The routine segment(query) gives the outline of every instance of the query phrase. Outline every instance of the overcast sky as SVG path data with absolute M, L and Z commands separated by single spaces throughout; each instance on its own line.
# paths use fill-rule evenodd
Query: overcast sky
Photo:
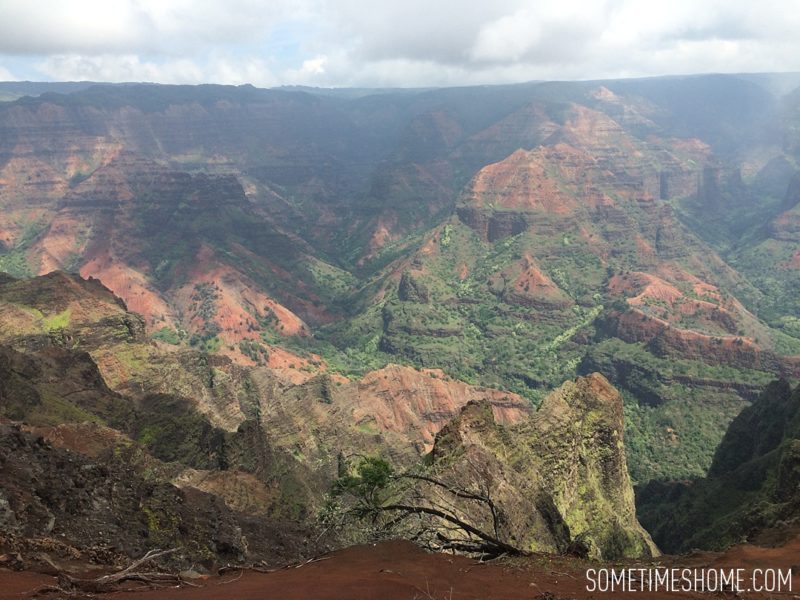
M 800 71 L 800 0 L 402 0 L 0 0 L 0 80 L 45 80 L 146 81 L 169 83 L 250 83 L 263 87 L 294 84 L 321 86 L 427 86 L 504 83 L 546 79 L 585 79 L 713 72 Z

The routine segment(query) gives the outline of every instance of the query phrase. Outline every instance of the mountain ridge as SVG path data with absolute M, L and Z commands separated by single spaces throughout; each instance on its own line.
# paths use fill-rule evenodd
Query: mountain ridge
M 1 269 L 26 276 L 61 268 L 99 277 L 146 318 L 147 334 L 166 343 L 223 355 L 241 365 L 269 364 L 297 383 L 317 371 L 334 370 L 352 379 L 393 362 L 440 369 L 470 383 L 504 387 L 537 403 L 608 339 L 622 339 L 641 365 L 663 358 L 690 358 L 701 376 L 681 376 L 695 398 L 713 380 L 714 399 L 704 408 L 715 424 L 693 431 L 704 451 L 678 469 L 685 474 L 703 471 L 730 415 L 750 400 L 708 373 L 718 367 L 794 376 L 800 343 L 792 314 L 796 248 L 789 204 L 767 232 L 749 225 L 754 210 L 773 211 L 773 194 L 793 198 L 787 173 L 796 171 L 792 76 L 711 76 L 588 82 L 544 82 L 510 86 L 422 90 L 356 95 L 216 86 L 102 86 L 0 104 Z M 680 393 L 674 377 L 667 383 L 622 389 L 627 401 L 662 421 L 694 409 L 675 402 Z M 723 240 L 707 226 L 719 216 L 729 221 L 731 235 Z M 645 479 L 658 474 L 635 456 L 630 465 Z M 427 292 L 407 295 L 403 281 Z M 666 445 L 659 460 L 674 465 Z

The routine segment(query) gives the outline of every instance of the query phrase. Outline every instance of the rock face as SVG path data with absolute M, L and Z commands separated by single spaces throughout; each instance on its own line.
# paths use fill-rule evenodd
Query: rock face
M 432 449 L 437 432 L 458 416 L 463 407 L 474 401 L 485 402 L 496 421 L 509 426 L 525 420 L 533 409 L 528 401 L 512 393 L 472 386 L 450 378 L 438 370 L 418 370 L 407 366 L 389 365 L 384 368 L 370 372 L 358 381 L 346 382 L 327 375 L 321 375 L 303 384 L 274 391 L 264 398 L 261 408 L 262 421 L 273 446 L 295 454 L 303 464 L 313 465 L 316 490 L 319 495 L 326 493 L 337 474 L 337 455 L 387 454 L 398 467 L 410 468 Z M 262 375 L 256 378 L 263 390 L 268 385 Z
M 468 385 L 437 371 L 390 364 L 353 382 L 324 373 L 295 385 L 266 367 L 231 367 L 221 358 L 207 358 L 204 366 L 182 351 L 166 351 L 136 335 L 117 337 L 101 332 L 130 314 L 102 285 L 55 273 L 28 281 L 5 280 L 0 291 L 6 309 L 24 313 L 35 300 L 37 318 L 10 338 L 20 350 L 0 345 L 0 415 L 30 424 L 0 426 L 0 444 L 5 444 L 0 517 L 14 535 L 24 539 L 61 534 L 73 547 L 86 550 L 94 543 L 115 540 L 114 552 L 133 555 L 157 544 L 184 547 L 187 560 L 244 560 L 271 545 L 281 548 L 287 541 L 274 531 L 284 518 L 304 522 L 313 517 L 337 473 L 339 457 L 362 453 L 387 454 L 399 468 L 412 468 L 431 452 L 434 463 L 470 477 L 476 464 L 497 488 L 507 535 L 526 548 L 610 558 L 653 554 L 656 550 L 636 522 L 623 448 L 621 398 L 598 374 L 563 385 L 534 414 L 529 402 L 513 393 Z M 121 386 L 107 363 L 109 351 L 119 357 L 134 352 L 129 368 L 145 377 L 159 360 L 169 365 L 170 393 Z M 90 352 L 51 342 L 34 348 L 28 341 L 65 305 L 71 310 L 61 329 Z M 215 411 L 198 399 L 204 389 L 230 398 Z M 181 384 L 210 379 L 195 389 L 195 398 L 180 396 Z M 96 330 L 94 338 L 81 333 L 88 322 Z M 119 389 L 106 385 L 105 373 Z M 227 421 L 223 409 L 238 417 Z M 250 535 L 262 535 L 255 547 Z
M 68 550 L 89 555 L 101 550 L 100 562 L 138 555 L 154 547 L 178 547 L 180 564 L 202 563 L 208 566 L 218 560 L 267 559 L 274 551 L 289 559 L 300 551 L 297 503 L 305 504 L 309 493 L 296 483 L 299 469 L 286 473 L 282 455 L 272 452 L 259 425 L 248 419 L 232 432 L 213 426 L 210 416 L 200 414 L 196 400 L 165 394 L 124 395 L 109 389 L 89 353 L 57 346 L 22 353 L 0 344 L 0 505 L 1 519 L 6 521 L 0 546 L 27 551 L 54 537 Z M 241 397 L 245 411 L 248 399 Z
M 751 340 L 738 335 L 710 335 L 691 330 L 672 327 L 666 320 L 649 316 L 638 310 L 633 310 L 622 314 L 611 314 L 604 324 L 605 331 L 627 342 L 643 342 L 652 354 L 663 357 L 684 358 L 700 360 L 708 364 L 730 365 L 750 369 L 762 370 L 789 377 L 797 377 L 800 373 L 800 356 L 782 357 L 773 352 L 761 348 Z
M 144 326 L 141 316 L 127 311 L 124 303 L 98 281 L 60 272 L 54 272 L 37 279 L 25 280 L 9 279 L 0 283 L 0 339 L 5 343 L 19 347 L 35 348 L 52 345 L 70 347 L 94 348 L 121 342 L 135 342 L 144 340 Z
M 222 357 L 162 346 L 141 336 L 141 329 L 118 331 L 122 323 L 142 321 L 101 284 L 72 275 L 55 273 L 27 280 L 2 279 L 0 291 L 0 418 L 19 422 L 0 431 L 0 443 L 9 443 L 9 461 L 4 465 L 0 517 L 22 540 L 59 533 L 78 550 L 116 537 L 120 523 L 129 522 L 131 535 L 120 534 L 115 553 L 134 554 L 155 545 L 185 546 L 187 560 L 243 560 L 282 543 L 282 528 L 290 538 L 301 524 L 313 519 L 336 475 L 338 454 L 389 451 L 400 465 L 413 466 L 432 446 L 435 434 L 471 400 L 488 401 L 498 421 L 509 425 L 526 419 L 532 408 L 529 402 L 513 393 L 467 385 L 438 371 L 391 365 L 351 382 L 325 373 L 296 382 L 265 366 L 241 367 Z M 115 505 L 110 490 L 120 498 Z
M 777 138 L 799 132 L 796 110 L 785 123 L 764 121 L 772 102 L 761 85 L 734 77 L 638 81 L 348 94 L 206 86 L 106 86 L 0 103 L 0 270 L 22 277 L 42 273 L 34 283 L 0 276 L 0 341 L 28 358 L 3 350 L 1 369 L 26 372 L 34 354 L 42 375 L 30 374 L 35 390 L 10 401 L 8 414 L 47 425 L 82 419 L 108 421 L 97 400 L 120 397 L 141 409 L 189 414 L 184 422 L 126 430 L 166 460 L 175 458 L 175 432 L 188 427 L 182 456 L 196 471 L 213 470 L 248 454 L 238 445 L 243 427 L 261 460 L 253 498 L 275 493 L 300 514 L 321 497 L 340 452 L 387 449 L 393 460 L 406 466 L 431 449 L 435 434 L 471 400 L 488 401 L 499 424 L 510 428 L 527 419 L 526 399 L 538 401 L 576 371 L 593 348 L 611 341 L 608 352 L 627 351 L 608 376 L 639 366 L 613 382 L 650 408 L 633 412 L 631 432 L 639 443 L 668 421 L 704 423 L 693 431 L 669 422 L 670 442 L 703 456 L 703 462 L 670 462 L 672 445 L 657 452 L 632 443 L 633 452 L 680 475 L 703 473 L 724 427 L 767 374 L 789 376 L 800 374 L 796 291 L 800 269 L 797 177 L 790 182 L 797 140 Z M 582 529 L 578 517 L 556 527 L 553 515 L 570 512 L 567 499 L 557 509 L 542 508 L 537 526 L 552 548 L 576 541 L 563 528 Z M 226 478 L 215 474 L 184 474 L 181 485 L 219 490 Z M 244 507 L 255 482 L 239 475 L 225 497 Z M 685 361 L 670 380 L 644 385 L 633 374 L 645 369 L 653 381 L 669 361 Z M 724 386 L 731 392 L 725 405 L 701 391 Z M 58 376 L 73 382 L 74 396 L 59 395 Z M 79 390 L 101 378 L 104 387 L 96 398 Z M 100 278 L 102 286 L 56 270 Z M 748 273 L 739 276 L 713 248 Z M 771 171 L 760 164 L 771 158 L 784 162 Z M 281 458 L 264 451 L 269 435 Z M 726 221 L 729 240 L 710 217 Z M 365 375 L 358 359 L 380 368 Z M 350 379 L 329 373 L 332 367 L 344 369 Z
M 792 390 L 786 381 L 781 380 L 770 384 L 758 400 L 741 412 L 731 423 L 717 450 L 707 477 L 690 482 L 652 482 L 637 492 L 637 504 L 642 521 L 662 548 L 671 552 L 687 551 L 692 548 L 720 549 L 743 540 L 756 541 L 761 537 L 779 538 L 786 532 L 787 524 L 797 524 L 800 514 L 800 386 Z
M 602 375 L 594 374 L 565 384 L 545 398 L 538 411 L 525 421 L 510 427 L 498 426 L 485 404 L 470 403 L 455 420 L 438 434 L 433 451 L 433 466 L 447 471 L 455 481 L 474 483 L 476 478 L 485 481 L 502 515 L 502 533 L 519 546 L 536 551 L 574 552 L 608 560 L 625 557 L 657 555 L 658 551 L 647 533 L 637 522 L 632 485 L 628 476 L 623 440 L 622 398 Z
M 228 508 L 220 497 L 202 492 L 195 488 L 179 489 L 158 476 L 143 476 L 135 471 L 130 450 L 121 445 L 115 453 L 90 458 L 53 446 L 42 438 L 24 431 L 18 426 L 0 423 L 0 520 L 3 525 L 0 546 L 12 543 L 24 551 L 28 544 L 35 548 L 37 543 L 56 551 L 60 547 L 70 552 L 73 558 L 84 555 L 99 563 L 127 556 L 140 556 L 150 548 L 178 547 L 180 551 L 175 559 L 181 564 L 209 567 L 217 561 L 243 560 L 248 554 L 248 536 L 254 541 L 259 549 L 253 556 L 293 556 L 299 545 L 290 526 L 282 531 L 251 519 Z
M 487 241 L 493 242 L 528 230 L 561 233 L 568 231 L 588 218 L 599 217 L 598 226 L 619 221 L 618 225 L 639 226 L 642 219 L 627 214 L 639 210 L 647 212 L 656 246 L 666 258 L 680 249 L 679 232 L 669 217 L 653 205 L 654 201 L 668 197 L 698 194 L 697 187 L 679 185 L 677 173 L 685 173 L 690 177 L 695 164 L 708 160 L 708 150 L 699 143 L 694 146 L 673 142 L 644 144 L 607 115 L 584 106 L 572 105 L 567 108 L 566 122 L 555 130 L 540 147 L 530 150 L 518 150 L 503 160 L 486 166 L 478 172 L 462 195 L 458 209 L 459 218 Z M 657 161 L 663 166 L 660 170 L 653 165 Z M 604 235 L 614 237 L 610 229 Z M 668 170 L 673 172 L 671 185 Z M 649 234 L 645 225 L 642 234 Z M 624 206 L 632 201 L 633 207 Z
M 429 292 L 423 283 L 417 281 L 411 273 L 407 271 L 402 274 L 398 289 L 398 296 L 401 301 L 407 301 L 423 303 L 429 302 Z

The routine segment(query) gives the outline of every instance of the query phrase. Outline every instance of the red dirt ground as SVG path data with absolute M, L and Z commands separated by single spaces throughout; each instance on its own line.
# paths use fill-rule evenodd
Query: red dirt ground
M 704 553 L 681 557 L 661 557 L 650 564 L 667 567 L 707 567 L 736 566 L 751 570 L 755 568 L 794 568 L 792 591 L 778 594 L 682 593 L 587 592 L 585 568 L 605 566 L 562 557 L 537 556 L 529 559 L 516 559 L 484 564 L 462 557 L 426 553 L 410 543 L 398 541 L 350 548 L 334 553 L 318 561 L 269 573 L 231 571 L 222 576 L 199 580 L 200 588 L 190 587 L 145 591 L 132 595 L 122 592 L 107 595 L 103 598 L 127 598 L 133 600 L 217 600 L 295 599 L 344 600 L 372 599 L 467 600 L 511 599 L 554 600 L 570 598 L 592 599 L 633 597 L 661 599 L 696 598 L 797 598 L 800 587 L 800 536 L 780 548 L 762 548 L 748 545 L 733 548 L 725 553 Z M 28 573 L 16 573 L 0 570 L 0 599 L 31 597 L 26 592 L 53 581 L 50 577 Z M 630 563 L 622 566 L 649 566 Z

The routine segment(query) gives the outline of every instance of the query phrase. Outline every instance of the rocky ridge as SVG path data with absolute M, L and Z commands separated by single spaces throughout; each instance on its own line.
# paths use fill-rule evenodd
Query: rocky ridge
M 60 539 L 59 552 L 113 562 L 155 547 L 178 546 L 177 560 L 211 565 L 219 561 L 259 560 L 263 556 L 288 556 L 310 551 L 304 540 L 338 472 L 340 457 L 363 452 L 388 455 L 399 467 L 412 468 L 431 450 L 437 462 L 443 456 L 450 433 L 479 405 L 493 428 L 506 428 L 520 435 L 519 464 L 509 451 L 507 468 L 521 474 L 507 485 L 523 485 L 514 494 L 527 495 L 525 480 L 531 470 L 560 462 L 564 456 L 582 456 L 596 468 L 608 468 L 603 486 L 582 491 L 581 502 L 602 512 L 608 502 L 623 516 L 601 532 L 586 532 L 586 522 L 575 521 L 573 479 L 556 485 L 565 472 L 546 481 L 564 494 L 553 501 L 575 536 L 584 535 L 589 553 L 601 555 L 648 553 L 650 547 L 639 539 L 639 529 L 625 502 L 631 492 L 622 449 L 619 397 L 600 376 L 569 384 L 535 414 L 524 399 L 506 392 L 472 386 L 450 379 L 441 371 L 423 371 L 395 365 L 370 373 L 355 383 L 324 374 L 295 385 L 267 367 L 240 367 L 222 362 L 192 363 L 202 357 L 166 350 L 138 334 L 118 337 L 107 334 L 132 314 L 108 290 L 96 283 L 57 273 L 26 281 L 6 280 L 0 288 L 3 303 L 23 312 L 35 304 L 45 320 L 68 300 L 77 319 L 60 322 L 59 335 L 42 337 L 38 320 L 27 330 L 17 329 L 0 347 L 0 439 L 4 447 L 2 518 L 9 528 L 2 547 L 27 551 Z M 121 355 L 127 350 L 150 353 L 129 368 L 143 376 L 160 360 L 171 361 L 172 381 L 169 392 L 108 385 L 101 359 L 108 350 Z M 545 441 L 567 441 L 561 428 L 552 429 L 551 411 L 561 419 L 588 424 L 570 443 L 608 445 L 614 460 L 594 463 L 601 446 L 592 445 L 585 455 Z M 514 535 L 527 535 L 550 551 L 565 551 L 564 538 L 539 538 L 540 531 L 524 533 L 527 521 L 509 506 Z M 196 396 L 179 386 L 200 372 L 211 378 Z M 566 413 L 551 407 L 568 397 L 580 399 Z M 206 392 L 222 401 L 214 408 L 201 400 Z M 523 447 L 528 443 L 544 445 L 533 453 Z
M 464 486 L 484 484 L 501 516 L 501 532 L 517 545 L 538 552 L 570 552 L 604 560 L 613 560 L 628 556 L 652 556 L 659 554 L 649 535 L 638 523 L 625 455 L 622 399 L 617 391 L 598 373 L 565 384 L 546 397 L 537 411 L 528 419 L 510 427 L 498 425 L 485 405 L 471 402 L 455 420 L 443 428 L 437 436 L 433 451 L 433 468 L 446 472 L 448 480 Z

